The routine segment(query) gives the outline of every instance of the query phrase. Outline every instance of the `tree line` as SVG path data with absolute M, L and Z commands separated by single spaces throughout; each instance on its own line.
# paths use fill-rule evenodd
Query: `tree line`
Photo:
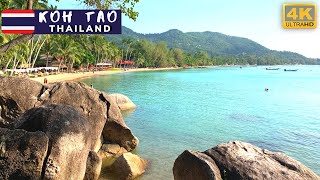
M 280 59 L 277 50 L 266 55 L 257 56 L 248 54 L 234 55 L 210 55 L 204 51 L 200 51 L 196 53 L 188 53 L 178 48 L 168 48 L 165 42 L 154 43 L 144 40 L 122 39 L 122 45 L 117 45 L 112 42 L 107 40 L 107 36 L 99 35 L 40 35 L 32 37 L 29 41 L 21 43 L 0 56 L 0 68 L 4 69 L 11 68 L 32 68 L 38 66 L 39 64 L 48 66 L 49 60 L 54 59 L 60 68 L 63 65 L 70 71 L 75 68 L 87 68 L 91 65 L 104 62 L 111 62 L 115 67 L 120 60 L 130 60 L 134 61 L 135 67 L 152 67 L 195 66 L 218 65 L 267 65 L 290 64 L 318 64 L 320 60 L 314 59 L 304 60 L 307 58 L 296 56 L 290 57 L 290 53 Z M 16 35 L 5 35 L 1 34 L 0 44 L 8 42 L 16 37 Z
M 186 52 L 178 48 L 168 48 L 165 42 L 154 43 L 148 40 L 126 39 L 122 39 L 121 44 L 115 44 L 107 39 L 108 36 L 100 35 L 31 35 L 25 36 L 0 34 L 0 49 L 2 53 L 0 55 L 0 69 L 15 68 L 32 68 L 41 65 L 49 66 L 49 62 L 53 59 L 59 67 L 65 66 L 69 72 L 76 68 L 87 68 L 92 65 L 102 62 L 111 62 L 116 67 L 119 60 L 133 60 L 135 67 L 150 67 L 195 66 L 218 65 L 267 65 L 290 64 L 320 64 L 320 59 L 308 59 L 298 54 L 273 51 L 261 55 L 243 53 L 236 55 L 209 54 L 205 51 L 199 51 L 194 53 Z M 58 7 L 49 6 L 47 0 L 0 0 L 1 9 L 55 9 Z M 127 16 L 135 20 L 139 14 L 132 9 L 137 0 L 130 0 L 134 4 L 127 7 L 127 0 L 122 0 L 122 5 L 120 2 L 120 7 Z M 90 1 L 82 0 L 86 5 L 102 9 L 108 7 L 112 1 L 104 1 L 94 0 Z

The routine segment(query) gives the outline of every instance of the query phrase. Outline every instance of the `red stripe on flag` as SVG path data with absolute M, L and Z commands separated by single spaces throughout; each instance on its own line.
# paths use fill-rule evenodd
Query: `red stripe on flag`
M 34 30 L 3 30 L 1 31 L 5 34 L 33 34 L 34 32 Z
M 2 13 L 8 13 L 8 14 L 12 13 L 16 14 L 16 13 L 20 14 L 18 13 L 30 13 L 31 14 L 35 12 L 32 10 L 3 10 Z

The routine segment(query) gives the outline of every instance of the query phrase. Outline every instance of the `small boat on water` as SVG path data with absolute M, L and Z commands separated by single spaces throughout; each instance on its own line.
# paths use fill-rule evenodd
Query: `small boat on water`
M 298 69 L 284 69 L 284 71 L 298 71 Z
M 195 68 L 207 68 L 207 66 L 198 66 Z
M 281 68 L 266 68 L 266 70 L 279 70 Z

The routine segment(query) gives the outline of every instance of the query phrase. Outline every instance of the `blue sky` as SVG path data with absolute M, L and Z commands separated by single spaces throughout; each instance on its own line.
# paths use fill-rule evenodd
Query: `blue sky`
M 282 9 L 282 3 L 297 2 L 296 0 L 205 0 L 140 0 L 135 9 L 139 12 L 139 16 L 136 22 L 124 17 L 123 25 L 128 27 L 139 33 L 159 33 L 164 32 L 170 29 L 178 29 L 184 32 L 206 31 L 219 32 L 229 35 L 244 37 L 251 39 L 271 49 L 292 51 L 300 53 L 308 57 L 320 58 L 320 51 L 319 47 L 320 37 L 320 26 L 314 30 L 286 30 L 281 27 Z M 85 9 L 86 7 L 73 0 L 61 0 L 57 4 L 59 9 Z M 299 0 L 298 2 L 312 2 L 308 0 Z

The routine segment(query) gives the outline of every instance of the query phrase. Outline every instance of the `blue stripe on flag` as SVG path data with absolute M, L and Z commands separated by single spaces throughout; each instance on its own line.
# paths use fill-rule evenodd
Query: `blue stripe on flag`
M 2 26 L 34 26 L 35 24 L 35 18 L 33 17 L 22 17 L 24 18 L 16 17 L 3 17 L 2 20 Z

